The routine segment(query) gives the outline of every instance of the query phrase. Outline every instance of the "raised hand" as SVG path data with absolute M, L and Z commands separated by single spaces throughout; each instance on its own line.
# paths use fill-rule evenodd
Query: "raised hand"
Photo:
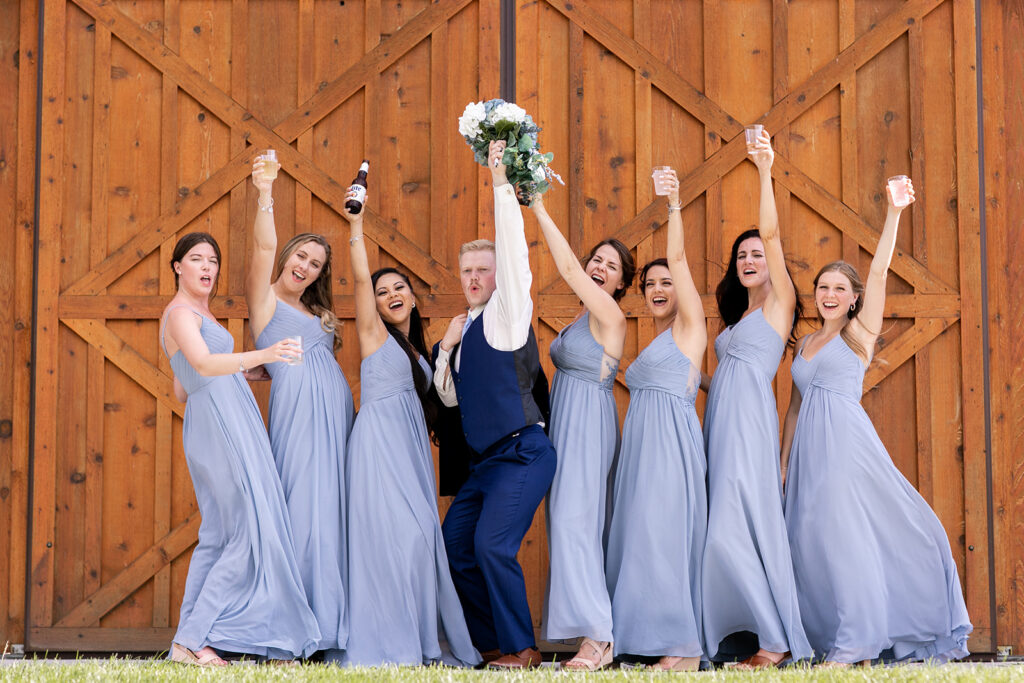
M 892 210 L 901 211 L 911 204 L 915 202 L 915 193 L 912 182 L 910 178 L 906 178 L 901 181 L 904 185 L 904 191 L 907 197 L 906 204 L 898 205 L 893 196 L 893 186 L 887 183 L 886 192 L 889 208 Z
M 667 197 L 668 201 L 671 206 L 679 206 L 680 202 L 679 195 L 679 189 L 680 185 L 677 173 L 674 169 L 670 168 L 666 171 L 663 171 L 662 181 L 662 185 L 669 190 Z
M 506 166 L 502 160 L 506 146 L 506 142 L 502 140 L 489 142 L 488 161 L 488 167 L 491 171 L 495 187 L 502 185 L 507 183 L 506 170 Z
M 258 156 L 253 163 L 251 176 L 254 186 L 259 190 L 261 195 L 270 195 L 272 191 L 272 187 L 274 180 L 273 178 L 268 178 L 263 174 L 265 163 L 262 156 Z
M 771 145 L 770 134 L 763 128 L 760 134 L 753 146 L 748 146 L 748 155 L 761 173 L 767 172 L 771 169 L 774 159 L 774 152 Z
M 345 209 L 339 213 L 351 224 L 362 223 L 365 211 L 368 201 L 368 195 L 363 197 L 361 206 L 359 212 L 354 214 Z M 346 193 L 345 199 L 347 203 L 348 199 L 357 198 L 358 192 L 350 188 Z

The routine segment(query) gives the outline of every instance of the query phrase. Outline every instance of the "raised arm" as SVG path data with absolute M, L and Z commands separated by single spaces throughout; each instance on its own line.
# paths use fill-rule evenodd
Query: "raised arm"
M 796 302 L 796 290 L 786 268 L 783 246 L 781 241 L 778 216 L 771 173 L 774 157 L 769 134 L 762 129 L 761 135 L 748 154 L 758 170 L 760 191 L 759 212 L 759 233 L 765 249 L 765 257 L 772 289 L 763 307 L 764 317 L 783 339 L 787 339 L 791 333 Z
M 346 210 L 342 211 L 342 215 L 350 224 L 350 257 L 355 290 L 356 329 L 360 345 L 361 358 L 366 358 L 378 350 L 387 340 L 388 332 L 377 310 L 363 234 L 363 218 L 366 202 L 364 197 L 363 206 L 358 214 L 351 214 Z M 349 196 L 355 196 L 350 190 Z
M 201 376 L 215 376 L 228 375 L 244 371 L 262 364 L 280 361 L 287 361 L 301 354 L 301 348 L 290 339 L 284 339 L 265 349 L 236 353 L 212 354 L 200 332 L 202 321 L 200 315 L 185 307 L 177 307 L 168 312 L 165 333 L 165 341 L 168 355 L 172 357 L 179 348 L 186 359 Z
M 489 344 L 497 350 L 511 351 L 521 347 L 527 342 L 533 314 L 533 304 L 530 293 L 532 281 L 523 217 L 515 190 L 506 178 L 506 168 L 502 161 L 505 142 L 490 142 L 488 166 L 492 176 L 495 204 L 495 290 L 483 313 L 484 333 Z
M 696 368 L 700 367 L 707 345 L 707 331 L 703 305 L 700 294 L 695 286 L 685 253 L 683 226 L 681 215 L 682 208 L 678 192 L 679 184 L 675 171 L 671 169 L 667 172 L 670 191 L 668 197 L 667 260 L 677 298 L 677 312 L 673 327 L 673 337 L 680 349 Z
M 888 207 L 883 228 L 870 268 L 863 295 L 862 308 L 852 323 L 849 330 L 867 351 L 869 357 L 861 359 L 866 363 L 870 362 L 883 320 L 887 275 L 894 251 L 899 222 L 903 207 L 896 207 L 888 186 L 886 192 Z M 911 182 L 906 179 L 907 191 L 911 204 L 914 200 L 914 192 Z
M 580 299 L 597 323 L 601 338 L 597 340 L 612 357 L 620 357 L 626 326 L 626 318 L 616 300 L 588 276 L 564 236 L 547 212 L 540 195 L 533 197 L 531 208 L 538 221 L 552 257 L 561 276 Z M 616 348 L 609 348 L 610 344 Z
M 271 285 L 271 281 L 277 248 L 277 237 L 273 214 L 272 179 L 265 178 L 262 173 L 264 164 L 261 158 L 257 158 L 253 165 L 252 181 L 259 191 L 253 231 L 253 251 L 250 258 L 246 281 L 246 300 L 249 313 L 250 329 L 254 339 L 259 336 L 274 314 L 276 301 Z

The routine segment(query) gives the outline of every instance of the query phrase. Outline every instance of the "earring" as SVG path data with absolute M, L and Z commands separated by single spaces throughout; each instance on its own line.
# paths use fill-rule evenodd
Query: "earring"
M 414 302 L 412 302 L 411 307 L 414 308 L 416 307 L 416 303 Z
M 850 309 L 850 311 L 854 311 L 855 309 L 855 304 L 851 304 Z
M 176 269 L 175 272 L 176 274 L 180 276 L 181 272 L 180 269 Z

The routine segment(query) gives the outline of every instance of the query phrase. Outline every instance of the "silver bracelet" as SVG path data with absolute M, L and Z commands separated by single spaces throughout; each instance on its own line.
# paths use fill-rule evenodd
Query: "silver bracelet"
M 668 207 L 668 212 L 670 213 L 674 211 L 681 211 L 682 207 L 682 206 L 681 202 L 679 205 L 673 205 L 669 204 Z
M 362 239 L 363 235 L 361 233 L 360 235 L 354 236 L 349 239 L 349 242 L 350 246 L 354 245 L 355 243 L 361 239 Z
M 239 372 L 242 373 L 246 372 L 246 370 L 243 358 L 240 353 Z
M 259 211 L 264 211 L 270 214 L 274 214 L 273 209 L 274 201 L 273 197 L 271 197 L 268 204 L 265 207 L 257 198 L 257 205 Z

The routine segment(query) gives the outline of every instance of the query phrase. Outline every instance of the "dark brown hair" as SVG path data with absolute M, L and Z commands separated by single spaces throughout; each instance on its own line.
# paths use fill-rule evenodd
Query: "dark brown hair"
M 651 268 L 657 266 L 668 268 L 668 262 L 666 258 L 662 257 L 653 260 L 644 265 L 641 271 L 638 286 L 641 295 L 645 294 L 646 280 L 646 276 Z
M 730 326 L 736 324 L 741 319 L 749 304 L 747 288 L 740 282 L 738 271 L 738 253 L 740 244 L 747 239 L 754 238 L 762 239 L 757 228 L 742 232 L 735 240 L 732 246 L 729 262 L 725 273 L 718 285 L 716 291 L 716 298 L 720 315 L 725 325 Z M 787 263 L 786 268 L 787 274 L 793 284 L 796 297 L 796 304 L 793 316 L 793 322 L 787 342 L 787 346 L 793 346 L 796 341 L 796 326 L 802 314 L 803 309 L 798 292 Z
M 425 334 L 425 327 L 418 307 L 413 306 L 410 313 L 409 336 L 405 334 L 395 326 L 382 319 L 387 331 L 397 341 L 408 357 L 416 390 L 421 402 L 428 431 L 432 432 L 438 409 L 436 404 L 428 396 L 433 381 L 425 377 L 417 359 L 417 353 L 429 362 L 431 357 Z M 372 286 L 376 292 L 376 285 L 380 277 L 389 274 L 395 274 L 403 280 L 415 299 L 415 293 L 410 280 L 406 274 L 392 267 L 377 269 L 371 276 Z
M 626 291 L 632 284 L 636 271 L 636 265 L 630 250 L 620 241 L 615 238 L 607 238 L 596 244 L 585 258 L 580 261 L 585 270 L 587 264 L 593 259 L 600 247 L 607 245 L 614 249 L 620 258 L 622 285 L 612 293 L 614 300 L 619 301 L 624 295 Z
M 204 243 L 210 244 L 215 253 L 219 267 L 221 260 L 221 251 L 217 242 L 213 236 L 205 232 L 192 232 L 181 237 L 176 244 L 171 257 L 170 266 L 174 275 L 176 290 L 179 284 L 179 276 L 178 272 L 175 268 L 175 264 L 181 262 L 188 253 L 190 251 L 199 244 Z M 218 266 L 217 276 L 214 280 L 210 295 L 211 298 L 216 294 L 219 278 L 220 270 Z

